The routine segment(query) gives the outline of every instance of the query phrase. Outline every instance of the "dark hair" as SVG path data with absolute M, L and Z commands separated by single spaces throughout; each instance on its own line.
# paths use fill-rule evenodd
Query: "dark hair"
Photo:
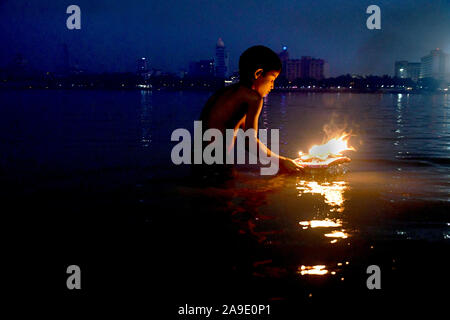
M 240 57 L 239 64 L 240 82 L 246 84 L 251 84 L 254 78 L 254 74 L 257 69 L 263 69 L 263 75 L 272 70 L 280 71 L 282 68 L 282 64 L 280 59 L 274 51 L 267 47 L 260 45 L 256 45 L 258 46 L 253 46 L 244 51 Z

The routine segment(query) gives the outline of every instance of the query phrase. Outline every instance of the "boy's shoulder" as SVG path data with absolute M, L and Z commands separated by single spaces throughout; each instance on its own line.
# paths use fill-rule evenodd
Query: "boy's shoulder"
M 260 94 L 256 91 L 243 85 L 239 85 L 238 83 L 235 93 L 235 94 L 242 98 L 243 99 L 248 101 L 257 102 L 261 100 L 262 100 L 262 98 Z

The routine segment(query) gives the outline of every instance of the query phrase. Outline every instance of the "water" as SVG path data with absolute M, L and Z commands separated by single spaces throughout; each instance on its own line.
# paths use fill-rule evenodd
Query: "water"
M 123 210 L 106 210 L 117 214 L 97 214 L 101 222 L 107 216 L 130 230 L 145 227 L 143 232 L 154 232 L 156 239 L 170 238 L 165 244 L 180 254 L 171 257 L 171 267 L 182 261 L 181 242 L 197 247 L 196 259 L 207 264 L 194 264 L 189 271 L 217 274 L 221 269 L 213 261 L 238 271 L 248 279 L 277 279 L 299 284 L 302 289 L 296 292 L 307 300 L 321 288 L 353 290 L 356 277 L 369 260 L 390 270 L 390 277 L 394 279 L 397 269 L 408 275 L 414 272 L 407 263 L 415 259 L 414 250 L 429 252 L 428 244 L 435 246 L 446 245 L 450 236 L 449 201 L 450 179 L 450 95 L 292 93 L 271 93 L 266 99 L 260 118 L 260 128 L 280 128 L 281 154 L 292 157 L 325 139 L 324 125 L 353 132 L 350 143 L 357 150 L 346 153 L 353 161 L 333 174 L 312 173 L 301 176 L 260 177 L 256 169 L 240 168 L 235 179 L 220 187 L 201 188 L 189 181 L 189 168 L 175 166 L 170 162 L 171 134 L 176 127 L 191 129 L 210 93 L 206 92 L 88 91 L 27 91 L 0 92 L 0 161 L 2 188 L 23 200 L 36 194 L 46 195 L 54 205 L 53 189 L 60 194 L 91 194 L 83 201 L 86 208 L 97 202 L 97 207 L 123 205 Z M 223 251 L 218 259 L 200 257 L 203 247 Z M 264 297 L 286 299 L 291 295 L 277 292 L 277 285 L 270 284 L 270 293 Z M 161 233 L 164 226 L 171 228 L 168 234 Z M 431 254 L 426 262 L 440 258 Z M 317 277 L 327 279 L 317 284 Z M 83 222 L 95 220 L 92 215 Z M 115 192 L 112 198 L 106 192 Z M 89 229 L 89 223 L 80 226 Z M 69 202 L 61 200 L 63 207 Z

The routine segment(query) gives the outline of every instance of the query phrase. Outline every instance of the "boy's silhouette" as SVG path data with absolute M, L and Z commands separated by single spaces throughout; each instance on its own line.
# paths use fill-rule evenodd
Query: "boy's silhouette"
M 280 172 L 296 172 L 303 168 L 290 159 L 276 154 L 264 145 L 257 137 L 259 116 L 263 105 L 263 98 L 273 89 L 275 80 L 281 72 L 282 64 L 277 54 L 270 49 L 264 46 L 259 45 L 251 47 L 243 52 L 240 58 L 239 63 L 240 82 L 230 86 L 222 88 L 212 95 L 206 103 L 201 113 L 200 119 L 204 130 L 211 128 L 219 129 L 225 138 L 225 129 L 234 129 L 235 135 L 239 128 L 246 130 L 251 128 L 255 130 L 255 134 L 252 138 L 258 147 L 269 157 L 278 157 Z M 224 144 L 224 152 L 233 148 L 235 139 L 228 145 Z M 215 165 L 215 171 L 222 171 L 219 166 L 226 168 L 230 167 L 225 165 Z M 212 169 L 204 168 L 208 171 Z

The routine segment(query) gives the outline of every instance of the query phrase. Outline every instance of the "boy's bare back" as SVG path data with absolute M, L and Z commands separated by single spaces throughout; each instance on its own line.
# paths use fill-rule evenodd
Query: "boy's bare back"
M 232 129 L 236 130 L 240 127 L 245 128 L 246 119 L 249 113 L 255 113 L 253 109 L 261 109 L 263 100 L 261 96 L 255 91 L 240 84 L 236 84 L 231 86 L 223 88 L 210 97 L 206 103 L 201 114 L 200 119 L 202 121 L 204 129 L 214 128 L 219 129 L 223 134 L 226 129 Z M 256 112 L 256 116 L 260 112 Z

